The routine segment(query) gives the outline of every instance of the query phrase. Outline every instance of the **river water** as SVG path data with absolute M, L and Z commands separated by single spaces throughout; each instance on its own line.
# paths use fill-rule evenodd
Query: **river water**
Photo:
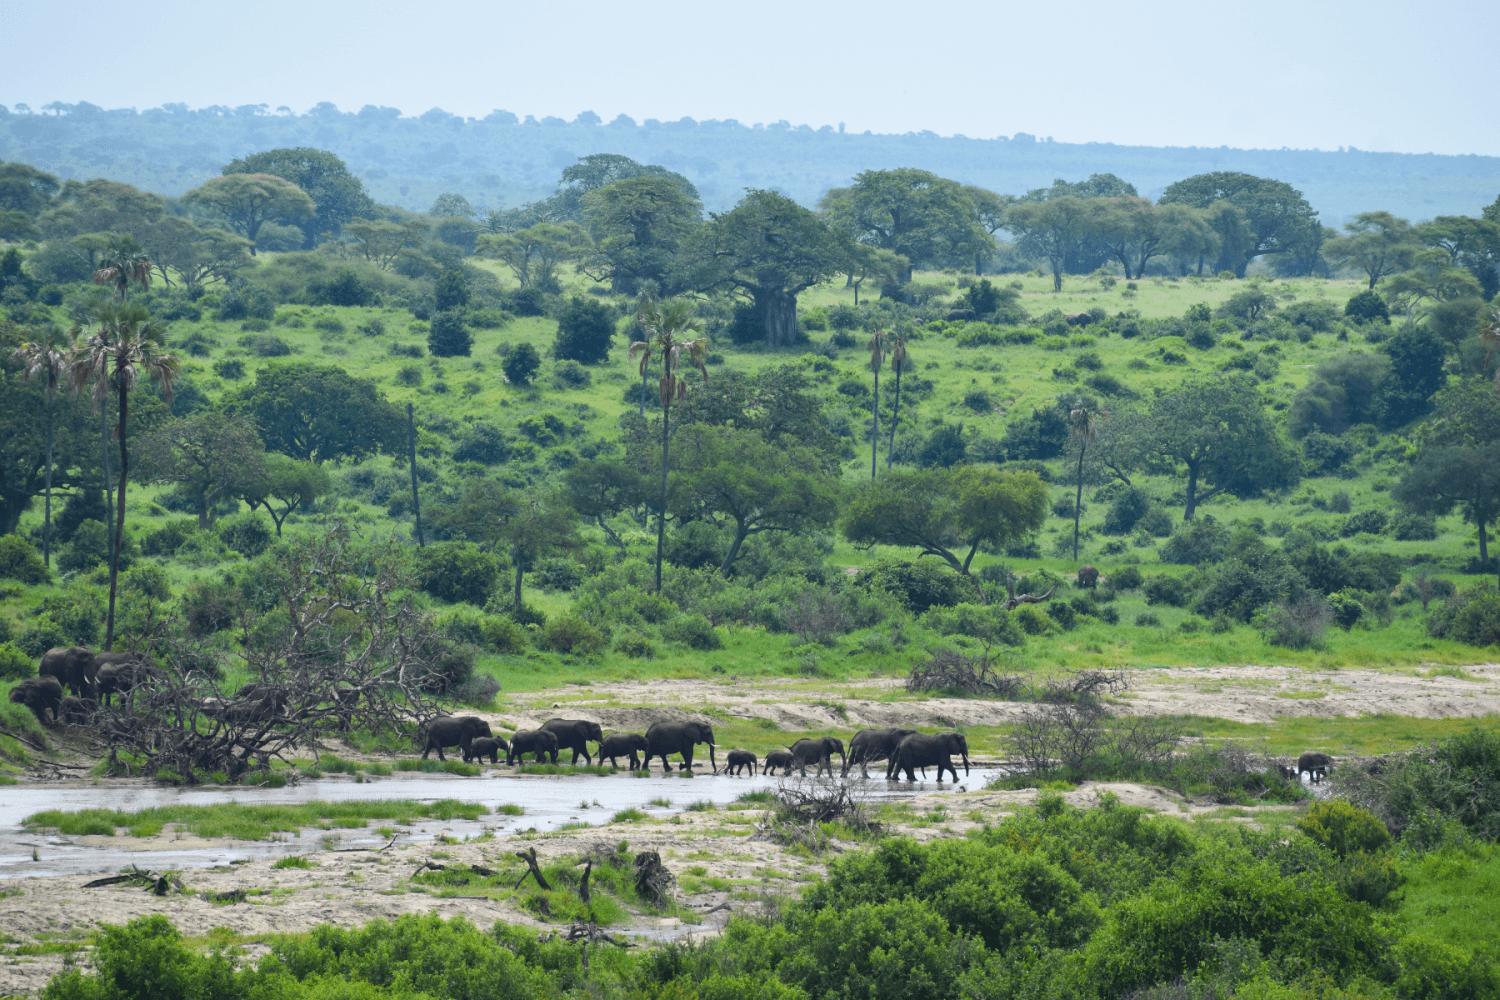
M 463 840 L 486 833 L 547 832 L 571 823 L 606 824 L 620 809 L 637 808 L 658 819 L 686 809 L 693 802 L 708 801 L 721 808 L 748 791 L 775 788 L 778 778 L 700 774 L 690 779 L 653 771 L 644 778 L 623 771 L 612 775 L 523 775 L 492 769 L 479 777 L 400 772 L 359 782 L 344 777 L 326 777 L 276 789 L 215 786 L 185 788 L 104 782 L 97 785 L 17 785 L 0 787 L 0 880 L 25 877 L 114 872 L 133 864 L 155 870 L 209 867 L 244 860 L 302 853 L 319 847 L 324 836 L 338 837 L 336 848 L 380 847 L 388 841 L 373 831 L 384 824 L 376 819 L 366 830 L 305 830 L 264 841 L 202 842 L 185 833 L 178 841 L 145 841 L 127 836 L 78 838 L 27 831 L 21 826 L 26 817 L 45 810 L 113 809 L 131 811 L 175 804 L 206 805 L 223 803 L 282 804 L 321 800 L 330 801 L 407 799 L 423 802 L 451 799 L 483 805 L 487 812 L 477 820 L 418 820 L 398 832 L 397 844 L 428 842 L 443 835 Z M 977 770 L 955 783 L 883 781 L 876 766 L 867 787 L 870 803 L 889 802 L 931 792 L 980 789 L 995 772 Z M 523 807 L 523 815 L 506 815 L 498 810 L 509 803 Z M 650 804 L 665 799 L 670 805 Z

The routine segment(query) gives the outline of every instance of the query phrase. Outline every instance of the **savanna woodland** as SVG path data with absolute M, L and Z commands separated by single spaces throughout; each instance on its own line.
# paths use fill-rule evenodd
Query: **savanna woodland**
M 1422 221 L 1371 204 L 1332 226 L 1292 183 L 1230 170 L 1183 176 L 1148 197 L 1111 171 L 998 192 L 914 168 L 866 169 L 804 201 L 758 186 L 712 210 L 682 171 L 608 152 L 577 157 L 545 197 L 483 212 L 449 189 L 421 213 L 377 201 L 338 154 L 291 146 L 252 152 L 176 195 L 0 162 L 0 782 L 6 797 L 57 793 L 1 830 L 0 992 L 64 998 L 1026 998 L 1475 1000 L 1500 994 L 1500 555 L 1489 548 L 1500 512 L 1500 201 Z M 139 863 L 55 861 L 127 845 Z

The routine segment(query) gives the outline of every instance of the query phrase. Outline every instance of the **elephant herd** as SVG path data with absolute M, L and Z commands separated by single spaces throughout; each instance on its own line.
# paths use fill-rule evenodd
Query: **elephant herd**
M 101 703 L 108 706 L 113 696 L 126 694 L 152 670 L 150 659 L 144 653 L 122 652 L 94 652 L 85 646 L 51 648 L 41 658 L 37 677 L 23 680 L 10 689 L 9 701 L 30 708 L 41 725 L 83 724 L 93 717 Z
M 706 743 L 714 773 L 718 773 L 713 730 L 708 723 L 689 721 L 657 722 L 643 734 L 624 732 L 604 734 L 598 722 L 552 718 L 536 730 L 518 730 L 507 739 L 494 734 L 486 721 L 474 716 L 436 718 L 425 727 L 421 737 L 424 760 L 435 750 L 442 761 L 445 747 L 459 747 L 465 762 L 486 757 L 497 765 L 503 752 L 508 766 L 533 753 L 535 761 L 556 763 L 561 750 L 570 750 L 572 765 L 582 756 L 586 764 L 627 761 L 630 770 L 649 770 L 652 759 L 660 756 L 664 770 L 670 772 L 669 754 L 681 755 L 680 771 L 691 771 L 695 746 Z M 908 780 L 915 780 L 915 771 L 936 766 L 939 782 L 946 770 L 959 780 L 953 756 L 959 756 L 969 774 L 968 750 L 965 735 L 955 732 L 924 734 L 910 728 L 860 730 L 851 741 L 847 754 L 842 741 L 835 737 L 801 738 L 786 749 L 767 753 L 763 766 L 753 752 L 738 749 L 727 752 L 726 774 L 791 773 L 794 769 L 804 776 L 809 765 L 815 767 L 815 774 L 833 773 L 832 756 L 838 754 L 843 776 L 856 764 L 867 778 L 869 762 L 887 761 L 886 778 L 893 781 L 902 771 Z M 597 744 L 591 755 L 588 743 Z

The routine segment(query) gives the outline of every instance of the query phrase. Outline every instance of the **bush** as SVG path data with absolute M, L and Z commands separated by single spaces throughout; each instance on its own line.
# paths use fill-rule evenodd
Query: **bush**
M 81 523 L 68 544 L 62 547 L 57 556 L 58 567 L 65 572 L 75 572 L 89 569 L 108 562 L 110 551 L 109 531 L 106 525 L 98 521 L 89 520 Z M 130 565 L 139 548 L 132 535 L 126 532 L 120 554 L 120 566 L 122 570 Z
M 535 585 L 545 590 L 554 591 L 572 591 L 582 582 L 584 567 L 570 559 L 562 558 L 542 559 L 532 572 L 532 580 Z
M 453 602 L 466 602 L 483 608 L 496 586 L 501 566 L 499 556 L 483 551 L 471 544 L 459 542 L 440 542 L 419 549 L 417 573 L 419 584 L 424 591 L 442 600 Z
M 591 387 L 592 375 L 577 360 L 565 360 L 555 366 L 553 378 L 553 384 L 556 389 L 578 389 Z
M 1162 562 L 1191 565 L 1200 565 L 1222 560 L 1229 538 L 1229 531 L 1208 514 L 1180 525 L 1162 547 L 1160 557 Z
M 606 649 L 606 638 L 601 631 L 572 613 L 565 613 L 550 620 L 542 628 L 537 640 L 538 647 L 555 652 L 583 656 L 596 655 Z
M 1024 646 L 1026 635 L 1014 614 L 994 605 L 986 606 L 969 603 L 961 603 L 951 607 L 934 607 L 922 617 L 922 623 L 940 635 L 965 635 L 988 644 Z
M 266 333 L 241 336 L 238 341 L 240 347 L 257 356 L 264 358 L 289 356 L 292 352 L 289 345 L 277 335 Z
M 1106 535 L 1122 535 L 1129 534 L 1152 508 L 1153 498 L 1144 488 L 1132 486 L 1126 488 L 1112 503 L 1106 514 L 1102 530 Z
M 523 653 L 527 645 L 527 638 L 525 626 L 506 616 L 488 614 L 481 620 L 480 631 L 482 644 L 493 652 L 503 655 L 517 655 Z
M 33 585 L 51 583 L 51 575 L 44 564 L 41 556 L 30 542 L 16 534 L 0 535 L 0 578 L 14 579 L 24 584 Z
M 1383 823 L 1368 812 L 1345 801 L 1325 800 L 1312 803 L 1297 823 L 1297 828 L 1320 846 L 1331 851 L 1342 859 L 1357 853 L 1377 853 L 1389 850 L 1392 840 Z
M 1397 518 L 1391 525 L 1391 536 L 1398 541 L 1434 541 L 1438 535 L 1435 518 L 1421 515 L 1404 515 Z
M 1139 569 L 1134 566 L 1124 566 L 1108 575 L 1107 582 L 1113 589 L 1124 591 L 1132 590 L 1142 586 L 1143 579 Z
M 1338 533 L 1344 538 L 1349 538 L 1362 533 L 1379 534 L 1385 529 L 1388 519 L 1386 513 L 1378 509 L 1369 509 L 1358 513 L 1346 518 Z
M 15 640 L 15 646 L 32 659 L 38 659 L 48 650 L 56 647 L 73 645 L 70 638 L 51 617 L 43 613 L 32 621 Z
M 34 676 L 33 658 L 12 642 L 2 642 L 0 646 L 0 681 L 15 681 Z
M 220 538 L 228 548 L 239 553 L 248 559 L 254 559 L 266 550 L 271 543 L 273 535 L 263 518 L 255 513 L 250 513 L 221 522 L 218 529 Z
M 1055 621 L 1060 628 L 1065 631 L 1072 631 L 1077 626 L 1077 612 L 1071 604 L 1060 601 L 1053 601 L 1046 605 L 1045 610 L 1046 614 Z
M 456 310 L 435 313 L 432 318 L 427 340 L 429 352 L 436 357 L 469 356 L 472 348 L 473 338 L 464 321 L 462 313 Z
M 1169 576 L 1153 576 L 1144 582 L 1142 589 L 1149 605 L 1164 605 L 1172 607 L 1185 607 L 1190 599 L 1189 589 L 1185 581 L 1181 578 Z
M 506 379 L 510 384 L 518 386 L 529 386 L 540 367 L 540 357 L 535 347 L 528 343 L 524 342 L 514 346 L 503 358 L 501 366 Z
M 241 379 L 245 376 L 245 367 L 243 361 L 237 358 L 225 358 L 214 363 L 214 373 L 222 379 L 233 381 Z
M 655 657 L 656 649 L 647 637 L 633 631 L 626 631 L 619 634 L 614 641 L 614 650 L 629 658 L 642 659 L 651 659 Z
M 1381 296 L 1373 290 L 1368 289 L 1358 293 L 1349 299 L 1344 309 L 1344 315 L 1357 323 L 1377 322 L 1389 323 L 1389 308 Z
M 1014 611 L 1015 622 L 1026 635 L 1038 636 L 1055 634 L 1058 630 L 1057 622 L 1036 604 L 1023 604 Z
M 493 465 L 503 463 L 509 458 L 510 448 L 501 429 L 493 423 L 480 421 L 467 428 L 458 436 L 453 453 L 453 460 L 460 462 L 476 462 L 486 465 Z
M 1356 597 L 1345 590 L 1331 595 L 1327 599 L 1333 622 L 1346 632 L 1350 631 L 1360 620 L 1365 614 L 1365 607 Z
M 141 546 L 143 554 L 149 556 L 172 556 L 187 539 L 197 533 L 197 521 L 188 517 L 172 520 L 146 535 Z
M 660 629 L 663 640 L 684 644 L 696 650 L 713 650 L 723 647 L 720 635 L 706 618 L 697 614 L 684 614 L 663 624 Z
M 923 614 L 936 605 L 947 606 L 956 604 L 973 594 L 972 585 L 952 571 L 931 561 L 909 562 L 897 560 L 882 560 L 856 578 L 857 584 L 867 589 L 881 589 L 896 596 L 906 608 L 916 614 Z
M 1500 645 L 1500 596 L 1487 581 L 1484 585 L 1451 595 L 1430 614 L 1427 625 L 1428 635 L 1438 638 L 1445 638 L 1475 646 Z
M 1315 594 L 1308 594 L 1292 601 L 1280 601 L 1271 605 L 1255 616 L 1253 623 L 1268 643 L 1294 650 L 1321 646 L 1325 632 L 1332 619 L 1332 611 L 1327 601 Z
M 606 361 L 616 330 L 616 314 L 611 304 L 585 296 L 573 296 L 561 304 L 555 315 L 558 325 L 558 332 L 552 348 L 552 356 L 559 361 L 570 360 L 584 364 L 598 364 Z

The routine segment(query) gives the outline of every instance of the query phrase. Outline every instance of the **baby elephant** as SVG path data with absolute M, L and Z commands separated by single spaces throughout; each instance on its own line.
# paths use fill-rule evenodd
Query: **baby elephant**
M 789 750 L 776 750 L 768 753 L 765 758 L 762 773 L 766 775 L 773 775 L 776 768 L 781 767 L 784 775 L 789 775 L 792 768 L 797 765 L 797 761 Z
M 607 758 L 612 766 L 618 766 L 616 758 L 628 756 L 630 771 L 640 770 L 641 764 L 641 755 L 645 752 L 649 744 L 643 735 L 635 733 L 612 733 L 599 742 L 598 759 L 601 764 Z
M 492 764 L 498 764 L 498 757 L 501 752 L 509 753 L 509 745 L 503 737 L 481 737 L 472 740 L 464 751 L 463 758 L 466 763 L 473 759 L 480 759 L 486 756 L 490 758 Z
M 98 704 L 95 699 L 67 696 L 62 699 L 60 710 L 60 717 L 62 721 L 70 725 L 83 725 L 88 723 L 98 711 Z
M 748 768 L 747 775 L 754 776 L 757 772 L 757 757 L 753 752 L 735 749 L 728 752 L 726 773 L 733 775 Z
M 1308 773 L 1310 782 L 1320 782 L 1326 774 L 1334 766 L 1334 758 L 1326 753 L 1311 751 L 1306 751 L 1301 754 L 1298 761 L 1297 770 L 1299 780 L 1302 773 Z
M 542 762 L 544 755 L 550 756 L 550 762 L 556 765 L 558 753 L 558 740 L 555 734 L 546 730 L 516 731 L 511 738 L 511 744 L 507 754 L 507 764 L 510 765 L 522 759 L 525 753 L 534 753 L 536 762 Z

